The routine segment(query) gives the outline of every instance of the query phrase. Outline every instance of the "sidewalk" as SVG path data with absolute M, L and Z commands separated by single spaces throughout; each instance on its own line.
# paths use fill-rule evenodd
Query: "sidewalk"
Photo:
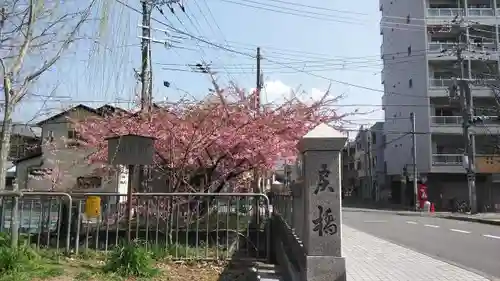
M 400 210 L 380 209 L 365 208 L 347 207 L 343 207 L 343 210 L 347 211 L 356 212 L 380 212 L 393 213 L 398 215 L 407 216 L 420 216 L 437 217 L 441 218 L 457 220 L 473 222 L 494 225 L 500 225 L 500 213 L 482 213 L 474 215 L 468 214 L 459 213 L 443 212 L 436 212 L 432 213 L 426 212 L 420 212 Z
M 365 233 L 344 225 L 342 226 L 343 248 L 343 255 L 346 259 L 347 269 L 347 281 L 379 281 L 383 280 L 400 281 L 427 281 L 431 280 L 448 281 L 484 281 L 491 280 L 475 273 L 405 248 Z

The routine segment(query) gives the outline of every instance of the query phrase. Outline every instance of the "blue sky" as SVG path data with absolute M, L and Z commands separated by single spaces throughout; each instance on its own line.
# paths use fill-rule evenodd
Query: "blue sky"
M 250 88 L 255 86 L 255 47 L 260 46 L 263 54 L 262 67 L 266 84 L 264 98 L 275 100 L 289 88 L 298 88 L 313 93 L 326 89 L 330 83 L 332 93 L 347 95 L 339 104 L 380 104 L 381 100 L 380 68 L 381 69 L 378 1 L 367 1 L 361 6 L 358 1 L 283 0 L 184 0 L 186 14 L 175 4 L 175 16 L 167 8 L 163 9 L 167 19 L 156 10 L 153 14 L 154 39 L 161 41 L 174 39 L 161 31 L 167 29 L 166 24 L 226 48 L 226 49 L 211 47 L 187 36 L 178 40 L 171 49 L 157 43 L 153 44 L 154 100 L 175 99 L 186 93 L 196 97 L 202 97 L 210 86 L 208 78 L 202 74 L 191 72 L 188 64 L 195 64 L 202 61 L 211 62 L 214 70 L 218 70 L 221 84 L 233 79 L 240 87 Z M 16 113 L 17 120 L 29 120 L 44 106 L 44 110 L 56 111 L 73 104 L 84 103 L 97 105 L 114 102 L 124 107 L 130 106 L 139 85 L 135 81 L 133 69 L 139 69 L 140 52 L 139 45 L 139 14 L 115 1 L 107 0 L 108 22 L 102 25 L 87 26 L 86 31 L 95 34 L 99 28 L 105 34 L 93 44 L 88 43 L 75 45 L 50 73 L 46 73 L 40 80 L 35 91 L 46 94 L 57 86 L 54 99 L 31 98 Z M 348 118 L 359 119 L 358 124 L 372 123 L 383 116 L 380 110 L 370 114 Z M 358 108 L 365 112 L 380 108 L 366 106 L 348 107 L 342 106 L 341 111 L 348 112 Z M 138 0 L 123 1 L 138 9 L 140 5 Z M 99 52 L 90 51 L 92 45 L 101 47 Z M 164 80 L 171 83 L 169 89 L 163 85 Z M 344 83 L 332 82 L 330 78 Z M 293 5 L 284 2 L 298 3 Z M 299 5 L 317 7 L 310 8 Z

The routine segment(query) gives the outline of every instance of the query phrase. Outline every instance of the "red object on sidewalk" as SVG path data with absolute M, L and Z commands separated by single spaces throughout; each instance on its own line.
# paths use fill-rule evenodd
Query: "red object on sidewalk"
M 433 213 L 435 212 L 435 208 L 434 203 L 431 203 L 430 208 L 430 212 Z
M 418 196 L 420 210 L 424 208 L 424 205 L 428 198 L 427 193 L 427 186 L 424 184 L 419 184 L 418 187 Z

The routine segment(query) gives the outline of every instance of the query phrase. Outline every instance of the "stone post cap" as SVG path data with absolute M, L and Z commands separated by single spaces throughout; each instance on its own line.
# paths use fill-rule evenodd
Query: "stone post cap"
M 298 146 L 299 151 L 302 153 L 306 151 L 341 151 L 344 147 L 347 140 L 347 135 L 324 123 L 321 123 L 309 132 L 299 141 Z

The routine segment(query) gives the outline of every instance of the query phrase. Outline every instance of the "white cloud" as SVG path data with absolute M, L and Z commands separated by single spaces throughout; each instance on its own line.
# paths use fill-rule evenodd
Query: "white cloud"
M 286 100 L 290 100 L 291 98 L 295 97 L 303 102 L 307 102 L 313 100 L 318 100 L 322 98 L 325 92 L 325 91 L 317 88 L 313 88 L 309 90 L 300 89 L 297 91 L 291 87 L 285 84 L 279 80 L 273 80 L 271 81 L 266 81 L 264 86 L 264 90 L 262 94 L 263 102 L 267 103 L 271 103 L 278 104 L 282 103 Z
M 293 94 L 292 88 L 286 85 L 282 82 L 278 80 L 274 80 L 276 81 L 269 81 L 265 82 L 264 87 L 263 96 L 264 102 L 269 103 L 282 103 L 286 100 L 284 99 L 290 99 L 292 96 L 292 92 Z

